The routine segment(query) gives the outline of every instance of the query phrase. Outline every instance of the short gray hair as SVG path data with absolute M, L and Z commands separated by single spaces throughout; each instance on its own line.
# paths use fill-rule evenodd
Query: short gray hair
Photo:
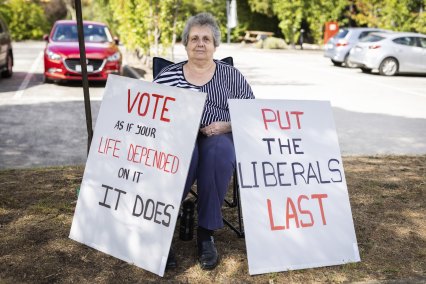
M 218 25 L 216 20 L 213 16 L 212 14 L 204 12 L 205 13 L 200 13 L 196 15 L 189 18 L 186 24 L 182 34 L 182 42 L 184 46 L 187 46 L 188 42 L 189 34 L 191 28 L 195 26 L 208 26 L 211 30 L 213 35 L 214 45 L 216 47 L 218 47 L 220 43 L 221 37 L 221 33 Z

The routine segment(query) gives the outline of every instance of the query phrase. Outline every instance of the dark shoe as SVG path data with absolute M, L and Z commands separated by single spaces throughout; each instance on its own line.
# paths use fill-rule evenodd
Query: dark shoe
M 172 249 L 170 249 L 166 265 L 166 269 L 172 269 L 177 267 L 177 263 L 174 252 Z
M 203 241 L 197 244 L 198 246 L 198 255 L 201 268 L 207 270 L 211 270 L 215 268 L 218 264 L 219 260 L 219 258 L 217 250 L 215 246 L 213 237 L 211 237 L 211 240 L 207 241 Z

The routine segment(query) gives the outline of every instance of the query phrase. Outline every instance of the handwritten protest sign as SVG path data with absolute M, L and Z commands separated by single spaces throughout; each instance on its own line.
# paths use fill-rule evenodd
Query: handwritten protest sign
M 333 265 L 360 261 L 341 156 L 330 104 L 323 101 L 257 100 L 229 100 L 233 133 L 237 158 L 237 170 L 240 188 L 250 274 L 255 274 Z
M 193 151 L 206 96 L 205 94 L 118 76 L 110 75 L 105 90 L 83 178 L 70 234 L 70 238 L 135 265 L 162 276 L 164 271 L 188 171 Z

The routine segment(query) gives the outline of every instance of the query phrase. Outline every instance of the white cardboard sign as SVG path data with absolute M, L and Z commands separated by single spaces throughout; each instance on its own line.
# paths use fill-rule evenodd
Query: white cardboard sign
M 258 100 L 229 100 L 233 133 L 237 159 L 237 170 L 240 188 L 250 274 L 255 274 L 334 265 L 360 261 L 343 166 L 330 103 L 322 101 Z
M 98 117 L 70 233 L 70 238 L 159 275 L 163 276 L 186 179 L 205 101 L 206 94 L 113 75 L 109 75 Z

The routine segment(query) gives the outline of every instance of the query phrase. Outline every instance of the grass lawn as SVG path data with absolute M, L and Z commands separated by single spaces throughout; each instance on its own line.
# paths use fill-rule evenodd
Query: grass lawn
M 53 282 L 76 283 L 158 282 L 165 281 L 199 283 L 221 282 L 284 283 L 384 281 L 398 280 L 397 283 L 426 283 L 426 156 L 376 156 L 372 157 L 343 157 L 352 210 L 362 262 L 336 266 L 249 276 L 244 239 L 239 239 L 233 231 L 225 227 L 214 234 L 221 257 L 221 264 L 214 271 L 202 271 L 196 261 L 195 241 L 181 242 L 175 233 L 176 255 L 179 267 L 166 272 L 163 278 L 83 245 L 68 238 L 76 200 L 76 188 L 80 185 L 84 167 L 65 167 L 0 170 L 0 283 L 38 283 Z M 235 209 L 224 208 L 224 214 L 231 219 L 235 217 Z

